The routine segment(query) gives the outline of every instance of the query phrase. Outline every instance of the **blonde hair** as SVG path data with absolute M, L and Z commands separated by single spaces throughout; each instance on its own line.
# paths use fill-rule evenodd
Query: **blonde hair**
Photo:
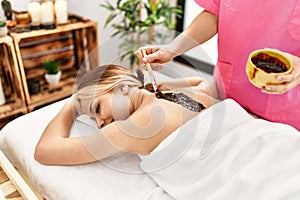
M 130 87 L 141 87 L 143 86 L 141 82 L 133 73 L 126 69 L 117 65 L 112 64 L 108 65 L 104 65 L 93 69 L 87 72 L 79 83 L 77 87 L 76 98 L 79 102 L 82 99 L 91 98 L 113 90 L 118 87 L 126 85 Z

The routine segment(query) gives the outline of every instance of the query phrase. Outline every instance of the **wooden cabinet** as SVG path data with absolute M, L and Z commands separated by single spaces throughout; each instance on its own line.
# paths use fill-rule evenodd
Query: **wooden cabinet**
M 83 72 L 92 68 L 97 67 L 99 63 L 98 48 L 98 41 L 97 24 L 91 20 L 86 22 L 73 22 L 65 25 L 61 25 L 51 30 L 41 30 L 19 33 L 10 33 L 10 36 L 0 37 L 0 73 L 1 81 L 5 94 L 6 103 L 0 106 L 0 129 L 12 119 L 18 116 L 29 112 L 40 107 L 67 97 L 71 95 L 73 91 L 73 87 L 79 72 Z M 45 72 L 42 64 L 48 59 L 59 61 L 62 74 L 60 82 L 56 85 L 49 85 L 45 80 L 44 76 Z
M 20 74 L 19 72 L 17 58 L 15 52 L 14 44 L 12 38 L 8 36 L 0 37 L 0 74 L 2 87 L 4 92 L 5 100 L 5 104 L 0 106 L 0 128 L 13 118 L 19 115 L 27 113 L 27 110 L 25 98 L 23 91 L 23 87 Z
M 12 33 L 10 34 L 14 41 L 16 55 L 18 62 L 22 83 L 24 90 L 24 94 L 27 106 L 29 112 L 38 107 L 69 96 L 72 94 L 74 82 L 76 78 L 78 70 L 82 65 L 87 68 L 91 68 L 98 66 L 99 60 L 97 47 L 98 43 L 97 34 L 97 24 L 91 20 L 87 22 L 76 22 L 65 25 L 57 26 L 57 28 L 50 30 L 40 30 L 21 33 Z M 49 85 L 45 80 L 44 76 L 45 72 L 42 64 L 49 59 L 59 61 L 62 72 L 62 76 L 60 82 L 56 85 Z M 29 89 L 33 87 L 39 87 L 39 92 L 33 92 Z

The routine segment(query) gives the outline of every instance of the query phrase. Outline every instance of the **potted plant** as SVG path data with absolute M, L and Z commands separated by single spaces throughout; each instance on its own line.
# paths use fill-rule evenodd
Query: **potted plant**
M 0 21 L 0 37 L 8 35 L 7 34 L 7 29 L 6 22 L 2 21 Z
M 44 69 L 46 70 L 45 77 L 46 81 L 50 84 L 57 84 L 59 81 L 61 77 L 61 71 L 59 66 L 59 62 L 48 59 L 47 61 L 43 63 Z
M 175 17 L 182 18 L 182 8 L 178 6 L 171 6 L 168 0 L 117 0 L 115 6 L 108 2 L 105 4 L 101 4 L 100 6 L 110 11 L 110 15 L 106 18 L 105 27 L 110 24 L 116 31 L 112 35 L 112 37 L 119 36 L 122 41 L 119 46 L 122 51 L 121 59 L 122 61 L 125 57 L 129 57 L 131 68 L 134 68 L 136 64 L 138 67 L 138 60 L 133 52 L 138 48 L 147 44 L 153 43 L 157 38 L 170 37 L 169 35 L 163 35 L 161 31 L 155 31 L 154 28 L 158 25 L 163 27 L 169 30 L 174 30 L 176 27 L 176 22 Z M 117 22 L 116 19 L 121 19 Z

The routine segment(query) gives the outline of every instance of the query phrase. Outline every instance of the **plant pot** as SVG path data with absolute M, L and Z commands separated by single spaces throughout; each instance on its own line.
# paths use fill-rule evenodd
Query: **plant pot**
M 48 83 L 52 85 L 58 84 L 60 80 L 61 76 L 61 71 L 60 71 L 56 74 L 45 74 L 45 78 Z
M 7 28 L 6 23 L 2 21 L 0 21 L 0 37 L 6 36 L 7 34 L 7 30 L 8 32 Z

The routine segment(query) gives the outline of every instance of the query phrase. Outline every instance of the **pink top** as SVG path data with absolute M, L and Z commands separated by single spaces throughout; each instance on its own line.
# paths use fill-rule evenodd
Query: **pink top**
M 200 6 L 218 16 L 219 16 L 218 41 L 218 60 L 214 72 L 214 79 L 216 80 L 221 98 L 232 98 L 247 110 L 261 117 L 271 121 L 289 124 L 300 130 L 300 85 L 281 95 L 271 95 L 263 93 L 249 82 L 246 73 L 245 68 L 248 56 L 254 50 L 265 48 L 272 48 L 287 52 L 300 57 L 300 0 L 294 0 L 279 1 L 269 0 L 254 0 L 250 1 L 240 0 L 195 0 Z

